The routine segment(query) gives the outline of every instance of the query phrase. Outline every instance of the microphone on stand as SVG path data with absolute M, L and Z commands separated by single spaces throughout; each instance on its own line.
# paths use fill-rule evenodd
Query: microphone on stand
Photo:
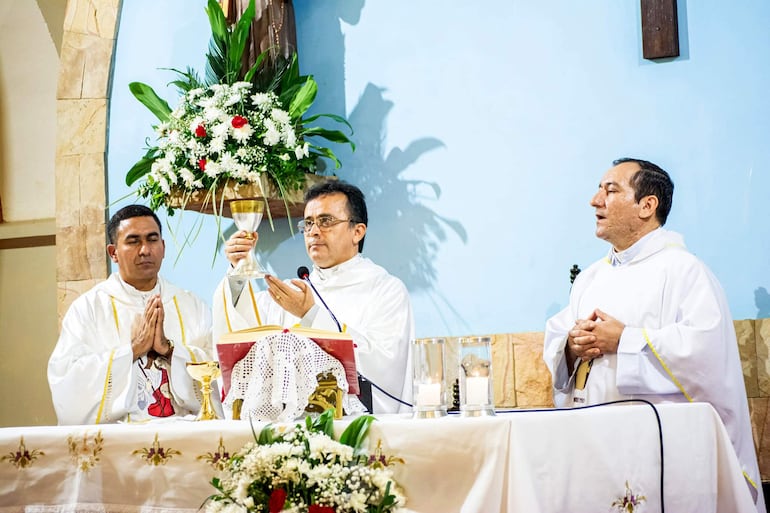
M 300 266 L 297 270 L 297 276 L 308 283 L 331 317 L 337 326 L 339 332 L 343 331 L 340 324 L 333 313 L 323 299 L 312 283 L 309 278 L 309 269 L 304 266 Z
M 369 413 L 373 413 L 372 387 L 372 383 L 359 372 L 358 374 L 359 392 L 359 398 L 367 409 Z M 331 317 L 334 321 L 338 328 L 339 332 L 343 331 L 340 324 L 335 316 L 315 287 L 309 277 L 309 269 L 305 266 L 300 266 L 297 270 L 297 277 L 308 283 Z M 382 391 L 378 386 L 377 388 Z

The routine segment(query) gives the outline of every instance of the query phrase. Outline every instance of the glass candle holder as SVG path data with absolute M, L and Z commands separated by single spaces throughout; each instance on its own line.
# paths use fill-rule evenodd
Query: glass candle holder
M 495 414 L 494 405 L 492 370 L 491 337 L 464 337 L 459 339 L 459 370 L 460 406 L 461 416 L 482 416 Z
M 415 418 L 435 418 L 447 415 L 447 401 L 445 367 L 445 338 L 427 338 L 425 339 L 416 339 L 412 343 L 413 379 L 413 409 Z

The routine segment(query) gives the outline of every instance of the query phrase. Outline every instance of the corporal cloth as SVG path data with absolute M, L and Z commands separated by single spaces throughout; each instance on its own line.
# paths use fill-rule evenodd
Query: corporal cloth
M 411 401 L 411 372 L 409 342 L 413 338 L 414 328 L 411 306 L 407 289 L 401 281 L 367 258 L 358 255 L 347 261 L 329 269 L 312 268 L 310 279 L 345 331 L 351 335 L 356 346 L 356 364 L 359 372 L 373 383 L 406 402 Z M 234 306 L 231 288 L 226 277 L 216 289 L 213 300 L 214 340 L 218 340 L 222 333 L 268 324 L 275 324 L 285 327 L 299 325 L 337 332 L 337 325 L 318 299 L 315 306 L 301 319 L 290 314 L 273 301 L 266 291 L 254 291 L 251 282 L 244 288 Z M 390 413 L 399 411 L 399 404 L 373 388 L 373 405 L 375 413 Z
M 157 418 L 158 397 L 167 402 L 161 416 L 182 416 L 199 412 L 201 398 L 199 388 L 186 371 L 186 362 L 210 360 L 211 347 L 211 315 L 207 306 L 196 296 L 158 277 L 158 287 L 149 293 L 143 293 L 123 282 L 116 272 L 105 281 L 97 285 L 75 300 L 64 317 L 60 336 L 48 364 L 48 379 L 59 424 L 89 424 L 124 421 L 144 421 Z M 143 314 L 146 301 L 153 292 L 160 292 L 164 308 L 164 330 L 166 337 L 174 341 L 175 347 L 170 361 L 146 368 L 146 357 L 134 362 L 131 344 L 131 326 L 135 319 Z M 213 394 L 215 407 L 222 416 L 217 392 Z
M 616 354 L 605 355 L 594 360 L 585 389 L 585 404 L 594 404 L 621 399 L 638 398 L 656 403 L 698 401 L 711 403 L 722 419 L 743 468 L 744 475 L 758 498 L 760 511 L 764 511 L 760 478 L 752 436 L 748 406 L 734 326 L 724 293 L 717 280 L 706 266 L 686 249 L 681 235 L 659 228 L 628 249 L 627 258 L 612 265 L 609 257 L 596 262 L 578 275 L 571 290 L 569 306 L 547 321 L 544 344 L 544 359 L 553 377 L 555 404 L 560 407 L 571 406 L 573 402 L 575 375 L 568 375 L 565 357 L 565 346 L 568 333 L 577 319 L 586 319 L 597 307 L 625 324 Z

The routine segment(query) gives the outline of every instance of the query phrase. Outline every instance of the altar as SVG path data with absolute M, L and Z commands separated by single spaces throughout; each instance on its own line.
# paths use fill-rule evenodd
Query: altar
M 643 404 L 624 404 L 569 410 L 516 410 L 480 418 L 464 418 L 452 415 L 437 419 L 415 419 L 402 415 L 380 415 L 368 434 L 370 451 L 379 441 L 383 454 L 405 460 L 395 466 L 395 476 L 407 495 L 406 511 L 418 513 L 477 512 L 598 512 L 621 511 L 618 506 L 632 497 L 640 506 L 634 511 L 661 512 L 661 494 L 668 512 L 716 512 L 745 513 L 756 511 L 739 464 L 720 419 L 709 404 L 697 403 L 657 405 L 661 430 L 653 407 Z M 0 429 L 0 513 L 25 512 L 48 512 L 193 513 L 215 490 L 210 484 L 224 455 L 232 454 L 253 437 L 249 422 L 217 420 L 204 422 L 180 421 L 125 425 L 22 427 Z M 335 421 L 335 430 L 343 431 L 347 420 Z

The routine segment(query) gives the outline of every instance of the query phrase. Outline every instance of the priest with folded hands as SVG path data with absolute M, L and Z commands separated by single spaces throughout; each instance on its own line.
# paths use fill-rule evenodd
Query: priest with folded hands
M 48 379 L 59 424 L 93 424 L 123 422 L 139 422 L 197 415 L 201 407 L 200 387 L 187 372 L 186 363 L 210 360 L 211 338 L 211 316 L 209 308 L 197 296 L 166 281 L 158 273 L 165 254 L 165 244 L 162 238 L 160 221 L 152 210 L 142 205 L 128 205 L 113 215 L 107 227 L 109 242 L 107 252 L 119 269 L 105 281 L 98 284 L 74 301 L 63 319 L 61 333 L 48 365 Z M 216 390 L 212 395 L 214 409 L 223 416 Z

